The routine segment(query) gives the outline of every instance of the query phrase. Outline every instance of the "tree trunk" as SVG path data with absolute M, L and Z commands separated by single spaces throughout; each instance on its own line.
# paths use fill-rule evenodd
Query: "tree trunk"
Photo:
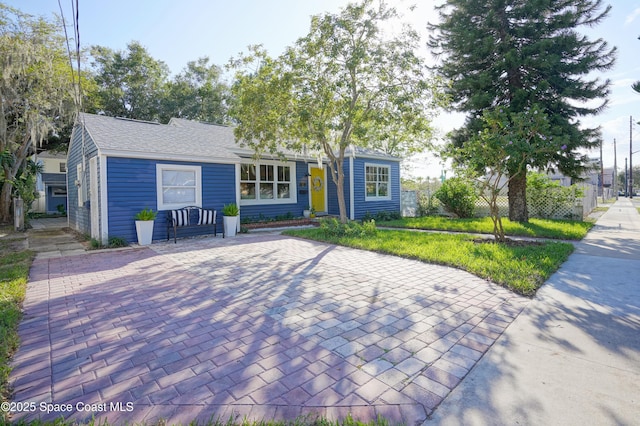
M 0 223 L 11 223 L 12 215 L 11 208 L 12 200 L 13 184 L 9 182 L 13 180 L 22 166 L 27 156 L 31 143 L 29 136 L 25 136 L 21 145 L 14 153 L 14 157 L 15 159 L 12 165 L 5 167 L 3 171 L 5 181 L 2 185 L 2 190 L 0 193 Z
M 344 172 L 338 174 L 338 182 L 336 183 L 339 209 L 340 217 L 340 222 L 345 224 L 348 220 L 346 210 L 346 204 L 344 194 Z
M 6 224 L 7 223 L 11 223 L 12 216 L 11 211 L 12 193 L 13 185 L 7 182 L 2 183 L 2 189 L 0 193 L 0 223 Z
M 331 178 L 336 186 L 338 201 L 340 219 L 341 223 L 346 223 L 348 219 L 346 211 L 346 204 L 344 194 L 344 170 L 343 166 L 344 162 L 343 157 L 332 157 L 335 159 L 330 161 L 329 166 L 331 174 Z
M 509 220 L 517 222 L 528 222 L 528 211 L 526 199 L 526 172 L 522 171 L 511 178 L 508 184 Z

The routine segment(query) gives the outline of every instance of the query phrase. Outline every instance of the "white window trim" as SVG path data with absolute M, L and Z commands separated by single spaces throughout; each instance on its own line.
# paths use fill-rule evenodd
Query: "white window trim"
M 85 194 L 83 174 L 83 167 L 82 163 L 76 164 L 76 179 L 74 183 L 76 187 L 77 191 L 77 195 L 78 207 L 83 207 L 85 200 Z
M 240 199 L 240 206 L 261 205 L 269 205 L 292 204 L 297 203 L 297 187 L 296 164 L 295 162 L 288 162 L 268 160 L 264 160 L 253 163 L 254 162 L 243 162 L 240 164 L 250 164 L 256 166 L 256 196 L 259 196 L 259 190 L 260 178 L 259 174 L 261 165 L 274 165 L 274 176 L 276 189 L 278 184 L 277 177 L 277 166 L 285 166 L 290 168 L 290 198 L 277 198 L 277 196 L 271 199 Z M 240 178 L 238 181 L 238 194 L 240 194 Z
M 177 209 L 189 205 L 193 205 L 198 207 L 202 207 L 202 177 L 201 166 L 178 165 L 174 164 L 156 164 L 156 174 L 157 196 L 157 211 Z M 191 171 L 195 171 L 196 187 L 196 198 L 195 203 L 164 203 L 162 197 L 163 193 L 162 178 L 162 172 L 166 170 Z
M 364 181 L 365 201 L 390 201 L 392 198 L 391 180 L 392 180 L 391 170 L 391 166 L 386 164 L 372 163 L 364 163 Z M 385 168 L 388 170 L 388 174 L 389 178 L 387 196 L 371 196 L 367 195 L 367 175 L 366 171 L 367 167 Z

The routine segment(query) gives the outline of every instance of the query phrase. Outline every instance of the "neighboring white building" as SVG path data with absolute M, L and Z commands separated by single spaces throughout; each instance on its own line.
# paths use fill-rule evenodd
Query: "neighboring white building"
M 602 172 L 600 168 L 600 163 L 599 159 L 590 159 L 589 163 L 591 167 L 583 174 L 584 183 L 600 188 L 601 186 L 600 182 L 602 177 Z M 557 171 L 556 173 L 547 173 L 550 179 L 559 183 L 563 186 L 570 186 L 572 183 L 572 179 Z M 614 180 L 614 175 L 615 173 L 613 168 L 604 168 L 604 187 L 607 188 L 612 187 Z
M 34 156 L 33 161 L 43 166 L 42 173 L 38 175 L 36 186 L 39 196 L 34 202 L 32 206 L 32 211 L 42 213 L 59 213 L 62 208 L 65 213 L 67 209 L 66 161 L 66 153 L 61 153 L 48 151 L 44 151 Z

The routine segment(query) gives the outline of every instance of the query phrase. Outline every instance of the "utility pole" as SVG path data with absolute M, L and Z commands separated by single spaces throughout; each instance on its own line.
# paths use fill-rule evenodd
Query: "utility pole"
M 603 155 L 603 142 L 601 139 L 600 150 L 600 170 L 601 174 L 600 179 L 601 182 L 602 200 L 603 205 L 605 202 L 604 180 L 604 176 Z
M 629 196 L 628 195 L 628 183 L 627 166 L 627 159 L 625 156 L 625 181 L 624 179 L 625 197 Z
M 616 144 L 616 140 L 614 137 L 614 162 L 613 183 L 613 189 L 615 196 L 616 200 L 618 200 L 617 178 L 617 159 Z
M 629 169 L 629 198 L 632 199 L 633 197 L 633 176 L 632 157 L 633 153 L 632 140 L 632 116 L 630 116 L 630 142 Z

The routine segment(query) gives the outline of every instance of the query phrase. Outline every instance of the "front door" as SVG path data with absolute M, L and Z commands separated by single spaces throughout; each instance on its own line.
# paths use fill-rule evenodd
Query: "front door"
M 310 181 L 311 203 L 311 207 L 315 209 L 316 213 L 326 213 L 326 169 L 322 169 L 317 167 L 310 167 Z

